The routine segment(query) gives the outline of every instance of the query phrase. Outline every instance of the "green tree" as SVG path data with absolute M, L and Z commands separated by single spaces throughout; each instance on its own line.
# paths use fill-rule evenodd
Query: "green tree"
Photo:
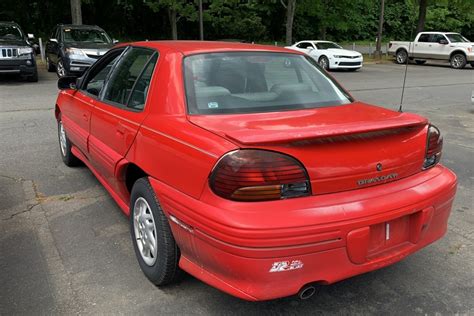
M 196 21 L 197 19 L 197 9 L 195 4 L 193 1 L 181 0 L 149 0 L 145 2 L 154 12 L 158 12 L 164 9 L 167 11 L 171 29 L 172 40 L 178 40 L 178 31 L 177 24 L 181 18 Z

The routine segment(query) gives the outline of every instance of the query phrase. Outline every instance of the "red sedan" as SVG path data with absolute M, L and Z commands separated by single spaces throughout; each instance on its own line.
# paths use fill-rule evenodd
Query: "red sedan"
M 164 285 L 176 280 L 182 270 L 227 293 L 248 300 L 266 300 L 297 294 L 302 298 L 311 297 L 317 284 L 328 284 L 395 263 L 444 236 L 456 189 L 456 175 L 439 163 L 442 147 L 440 131 L 421 116 L 398 112 L 358 102 L 310 58 L 301 53 L 275 47 L 231 43 L 174 41 L 170 42 L 141 42 L 123 45 L 109 51 L 79 79 L 66 77 L 58 80 L 60 90 L 55 110 L 57 120 L 61 156 L 66 165 L 71 166 L 81 161 L 89 167 L 130 220 L 131 237 L 139 264 L 145 275 L 156 285 Z

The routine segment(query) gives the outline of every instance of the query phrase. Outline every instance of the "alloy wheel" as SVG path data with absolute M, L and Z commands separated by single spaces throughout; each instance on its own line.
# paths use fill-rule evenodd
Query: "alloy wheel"
M 327 58 L 326 57 L 322 57 L 321 59 L 320 57 L 319 63 L 322 68 L 327 70 L 329 67 L 329 62 Z
M 151 266 L 155 264 L 157 257 L 157 242 L 155 221 L 150 207 L 147 201 L 143 197 L 139 197 L 134 203 L 133 214 L 133 220 L 135 237 L 135 241 L 141 256 L 146 265 Z
M 402 50 L 403 51 L 398 52 L 396 56 L 397 60 L 398 63 L 400 64 L 404 64 L 406 62 L 407 58 L 407 54 L 406 52 Z
M 67 140 L 65 131 L 63 126 L 62 121 L 59 121 L 59 134 L 60 146 L 61 152 L 63 156 L 66 156 L 67 148 Z
M 62 61 L 61 59 L 59 62 L 58 60 L 57 69 L 57 73 L 59 77 L 64 77 L 66 73 L 63 62 Z

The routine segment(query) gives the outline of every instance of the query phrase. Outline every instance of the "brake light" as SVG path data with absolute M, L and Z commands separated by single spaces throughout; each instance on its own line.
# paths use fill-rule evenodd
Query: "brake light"
M 427 169 L 432 167 L 436 165 L 440 161 L 443 143 L 443 139 L 438 128 L 431 124 L 428 129 L 427 138 L 427 142 L 425 160 L 423 165 L 423 169 Z
M 231 152 L 223 156 L 216 165 L 211 174 L 209 181 L 211 189 L 218 195 L 224 198 L 239 201 L 255 201 L 274 200 L 305 196 L 310 194 L 310 185 L 309 178 L 305 169 L 300 162 L 289 156 L 279 153 L 270 151 L 249 149 L 244 149 Z

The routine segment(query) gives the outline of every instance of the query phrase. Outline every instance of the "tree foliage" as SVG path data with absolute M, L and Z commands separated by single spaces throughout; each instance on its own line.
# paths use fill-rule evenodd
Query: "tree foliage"
M 122 40 L 167 39 L 179 36 L 180 39 L 199 39 L 197 0 L 82 0 L 83 24 L 95 24 L 101 26 L 114 37 Z M 375 40 L 376 35 L 380 0 L 297 0 L 292 31 L 292 42 L 308 38 L 317 39 L 324 38 L 337 41 Z M 203 0 L 205 38 L 213 40 L 222 39 L 235 39 L 258 42 L 284 42 L 286 37 L 286 23 L 287 11 L 281 4 L 281 0 Z M 71 23 L 70 0 L 0 0 L 0 20 L 14 20 L 21 24 L 25 31 L 45 38 L 56 23 Z M 473 0 L 428 0 L 424 30 L 455 31 L 459 32 L 474 41 L 474 9 Z M 418 22 L 420 0 L 385 0 L 384 39 L 406 40 L 414 36 Z

